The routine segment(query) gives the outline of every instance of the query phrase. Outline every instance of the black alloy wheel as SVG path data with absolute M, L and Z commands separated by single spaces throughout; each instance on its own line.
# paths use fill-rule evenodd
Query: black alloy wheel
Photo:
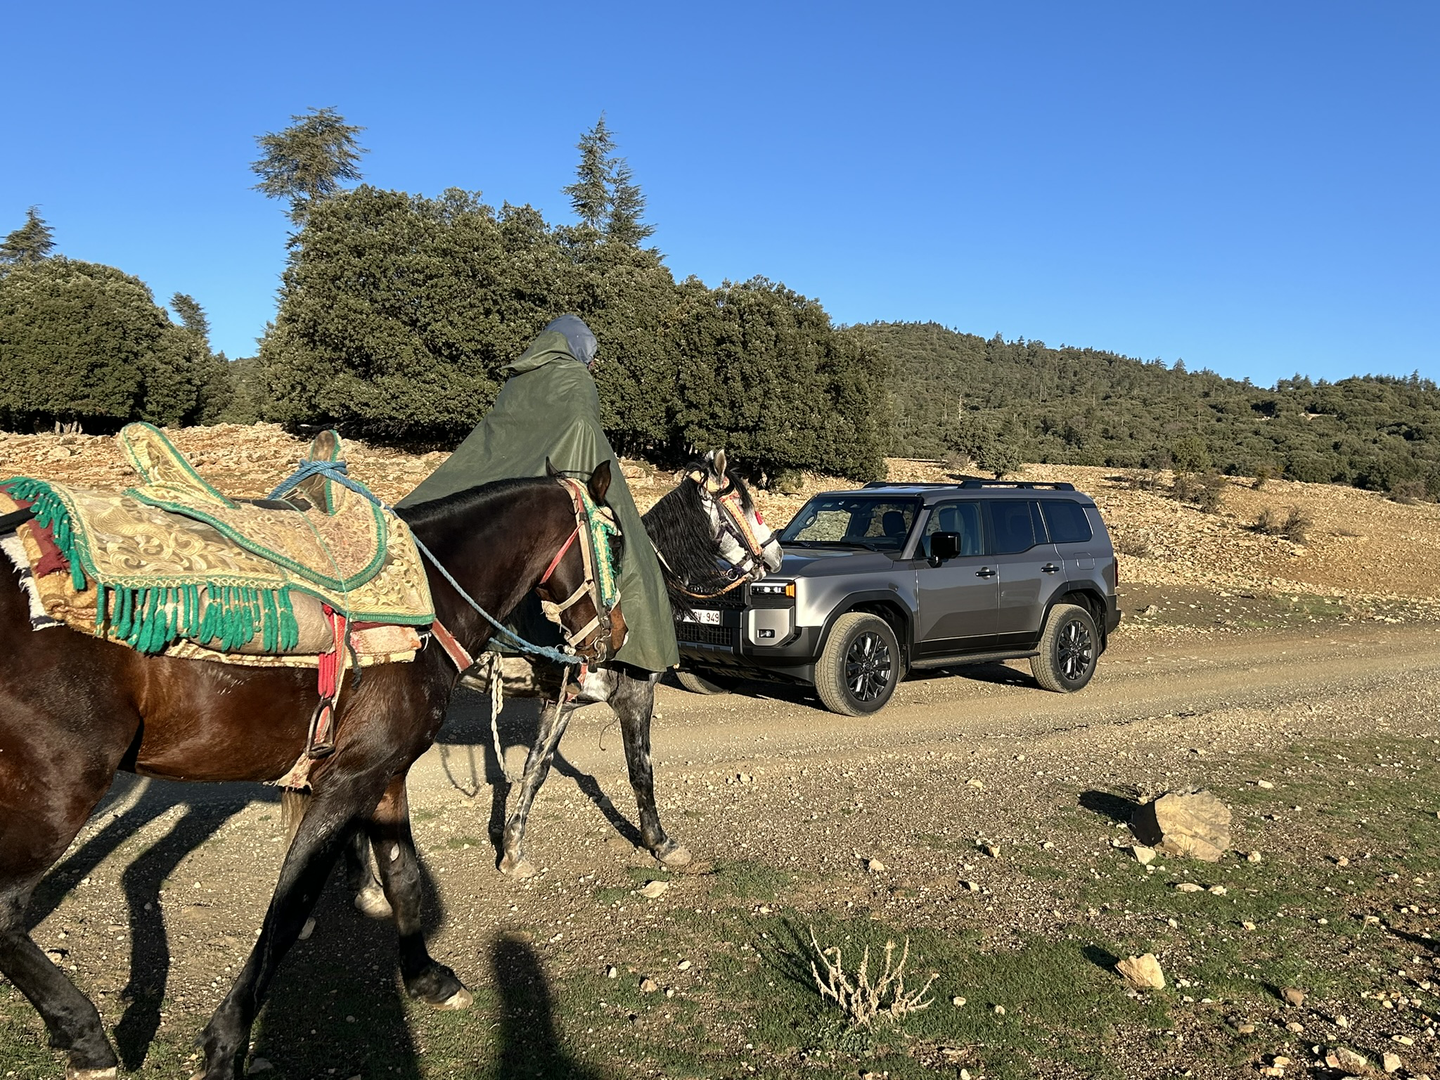
M 1056 604 L 1047 618 L 1039 645 L 1039 651 L 1031 660 L 1032 671 L 1041 687 L 1048 690 L 1065 693 L 1077 691 L 1088 683 L 1095 672 L 1099 651 L 1098 632 L 1093 618 L 1085 608 L 1074 604 Z
M 816 667 L 816 690 L 826 708 L 843 715 L 863 715 L 876 712 L 887 703 L 904 673 L 900 648 L 893 628 L 879 616 L 861 612 L 851 612 L 836 619 Z

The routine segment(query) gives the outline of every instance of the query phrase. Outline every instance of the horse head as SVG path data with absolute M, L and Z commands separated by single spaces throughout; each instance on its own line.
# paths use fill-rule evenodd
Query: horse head
M 618 582 L 623 554 L 623 537 L 612 510 L 604 502 L 611 482 L 611 469 L 609 460 L 599 463 L 584 484 L 560 474 L 547 460 L 547 471 L 568 492 L 575 522 L 536 587 L 545 616 L 560 626 L 569 647 L 584 660 L 597 664 L 612 658 L 623 644 L 628 631 L 620 607 Z
M 688 479 L 697 485 L 711 519 L 712 533 L 721 558 L 728 563 L 738 575 L 751 582 L 757 581 L 779 568 L 783 559 L 783 550 L 760 513 L 742 479 L 734 470 L 729 470 L 725 449 L 717 449 L 691 465 L 687 472 Z

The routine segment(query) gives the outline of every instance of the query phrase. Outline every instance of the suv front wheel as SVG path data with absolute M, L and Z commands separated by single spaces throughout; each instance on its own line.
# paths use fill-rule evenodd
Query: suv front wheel
M 1098 633 L 1093 617 L 1084 607 L 1072 604 L 1057 604 L 1049 613 L 1040 640 L 1038 654 L 1031 658 L 1032 671 L 1039 685 L 1046 690 L 1061 692 L 1078 691 L 1088 683 L 1094 673 L 1098 657 Z
M 839 617 L 832 627 L 815 670 L 815 688 L 822 702 L 829 710 L 844 715 L 855 716 L 874 713 L 886 704 L 903 674 L 902 661 L 898 640 L 891 626 L 883 618 L 863 612 L 851 612 Z

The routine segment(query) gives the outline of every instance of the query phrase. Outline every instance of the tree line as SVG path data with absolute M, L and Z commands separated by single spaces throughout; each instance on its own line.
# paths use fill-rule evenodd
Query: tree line
M 1039 341 L 987 339 L 929 323 L 878 323 L 850 329 L 892 361 L 893 421 L 887 446 L 898 456 L 933 458 L 952 452 L 964 453 L 985 467 L 1013 468 L 1020 460 L 1134 468 L 1216 469 L 1233 475 L 1272 476 L 1440 498 L 1440 389 L 1427 378 L 1366 375 L 1329 382 L 1297 375 L 1268 389 L 1203 370 L 1190 372 L 1182 362 L 1145 361 L 1099 350 L 1048 346 Z
M 277 421 L 295 428 L 328 425 L 371 439 L 413 445 L 452 446 L 485 414 L 505 377 L 503 369 L 554 315 L 571 310 L 589 321 L 602 345 L 596 374 L 607 432 L 620 452 L 672 463 L 697 448 L 724 445 L 759 473 L 811 468 L 866 481 L 883 475 L 885 455 L 933 458 L 956 452 L 1001 475 L 1028 461 L 1157 468 L 1203 456 L 1206 468 L 1440 495 L 1440 395 L 1429 380 L 1367 377 L 1316 383 L 1297 375 L 1272 389 L 1103 351 L 981 337 L 930 324 L 835 325 L 819 303 L 765 278 L 711 288 L 693 277 L 677 282 L 650 240 L 644 195 L 603 117 L 579 139 L 575 182 L 563 187 L 576 221 L 552 225 L 531 205 L 487 205 L 479 193 L 453 188 L 431 198 L 362 183 L 360 132 L 333 109 L 311 109 L 282 130 L 260 136 L 255 189 L 284 202 L 293 227 L 277 315 L 254 356 L 232 361 L 211 349 L 204 309 L 181 292 L 162 308 L 144 283 L 120 270 L 57 255 L 51 229 L 34 207 L 0 245 L 0 426 L 17 431 L 78 422 L 93 431 L 111 430 L 134 418 L 165 424 Z

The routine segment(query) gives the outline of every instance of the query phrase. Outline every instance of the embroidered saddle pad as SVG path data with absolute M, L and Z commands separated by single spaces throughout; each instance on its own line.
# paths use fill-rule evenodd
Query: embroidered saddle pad
M 46 583 L 46 611 L 70 625 L 88 620 L 89 631 L 147 652 L 160 652 L 182 638 L 208 650 L 273 654 L 326 652 L 329 646 L 312 647 L 308 615 L 322 602 L 356 623 L 422 626 L 434 621 L 428 581 L 408 527 L 357 492 L 312 478 L 304 492 L 314 500 L 306 510 L 271 509 L 229 500 L 200 478 L 161 432 L 147 424 L 131 424 L 118 437 L 144 482 L 122 493 L 16 478 L 0 482 L 0 515 L 27 504 L 70 571 L 64 589 L 44 580 L 52 567 L 31 563 L 36 584 Z

